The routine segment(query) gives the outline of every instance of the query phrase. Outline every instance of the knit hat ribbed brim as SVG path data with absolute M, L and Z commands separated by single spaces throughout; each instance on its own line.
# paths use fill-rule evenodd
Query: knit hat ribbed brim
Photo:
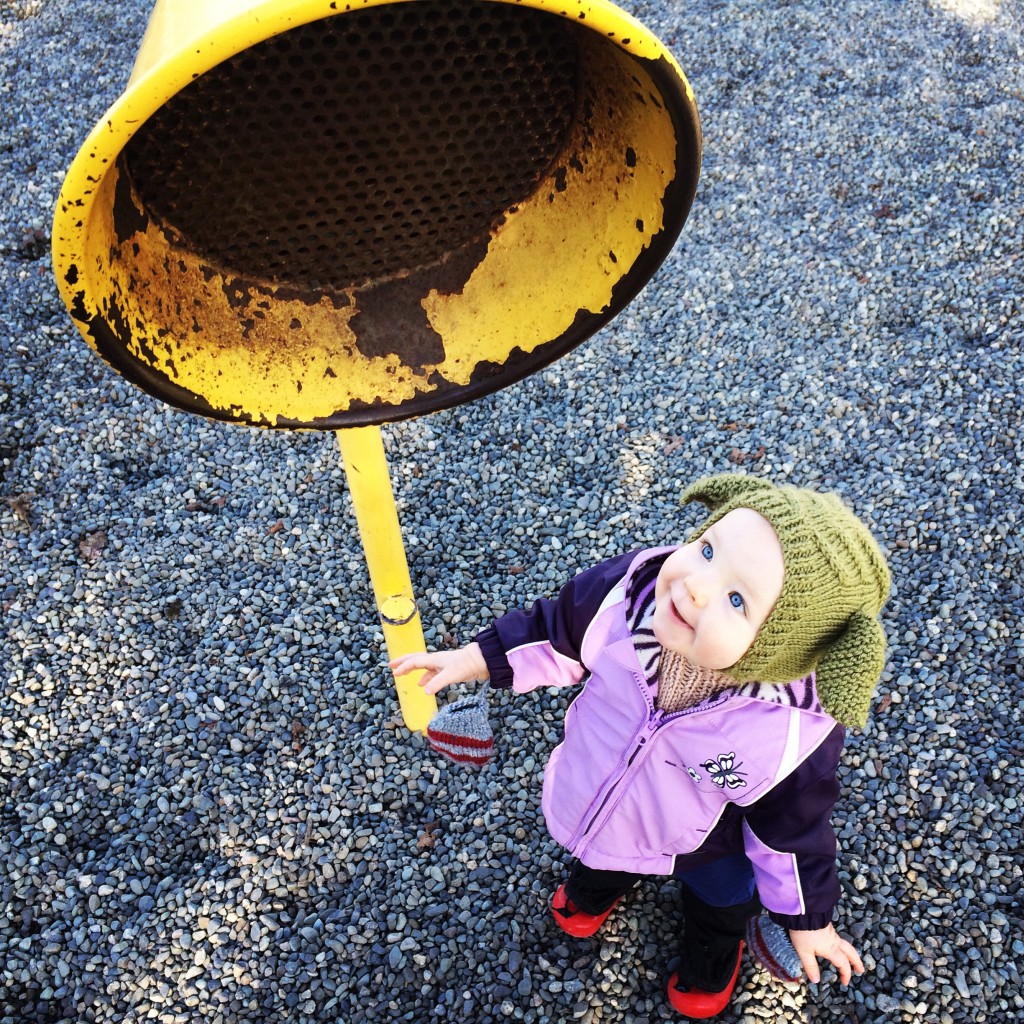
M 455 762 L 480 766 L 486 763 L 494 754 L 493 733 L 489 724 L 487 701 L 483 695 L 474 695 L 452 703 L 441 709 L 428 724 L 427 735 L 430 745 L 436 750 Z

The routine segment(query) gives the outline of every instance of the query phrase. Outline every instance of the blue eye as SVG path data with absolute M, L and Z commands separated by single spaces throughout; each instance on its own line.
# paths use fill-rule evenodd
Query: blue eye
M 746 606 L 743 597 L 737 592 L 730 592 L 729 599 L 732 606 L 737 609 L 742 609 Z
M 701 549 L 701 553 L 704 558 L 709 561 L 713 559 L 713 549 L 709 542 L 703 542 Z

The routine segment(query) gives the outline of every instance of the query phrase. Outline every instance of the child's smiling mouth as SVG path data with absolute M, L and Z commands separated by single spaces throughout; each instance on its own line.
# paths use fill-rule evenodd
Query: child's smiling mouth
M 670 615 L 674 621 L 688 629 L 693 629 L 693 627 L 689 621 L 683 616 L 673 601 L 669 600 Z

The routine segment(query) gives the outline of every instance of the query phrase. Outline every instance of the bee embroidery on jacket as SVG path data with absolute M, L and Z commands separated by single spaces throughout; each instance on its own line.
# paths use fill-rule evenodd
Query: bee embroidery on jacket
M 728 787 L 730 789 L 744 787 L 748 784 L 744 780 L 745 773 L 738 771 L 739 766 L 734 764 L 735 752 L 719 755 L 717 760 L 710 759 L 702 763 L 702 767 L 709 772 L 712 781 L 720 788 Z

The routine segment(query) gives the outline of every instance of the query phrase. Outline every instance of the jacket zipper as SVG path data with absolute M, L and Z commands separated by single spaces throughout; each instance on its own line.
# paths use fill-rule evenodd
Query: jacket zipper
M 666 713 L 661 709 L 656 709 L 651 705 L 651 713 L 647 720 L 635 736 L 632 750 L 621 760 L 612 780 L 606 783 L 604 795 L 599 805 L 577 829 L 568 842 L 570 849 L 589 833 L 606 808 L 618 789 L 620 784 L 657 730 L 666 718 Z

